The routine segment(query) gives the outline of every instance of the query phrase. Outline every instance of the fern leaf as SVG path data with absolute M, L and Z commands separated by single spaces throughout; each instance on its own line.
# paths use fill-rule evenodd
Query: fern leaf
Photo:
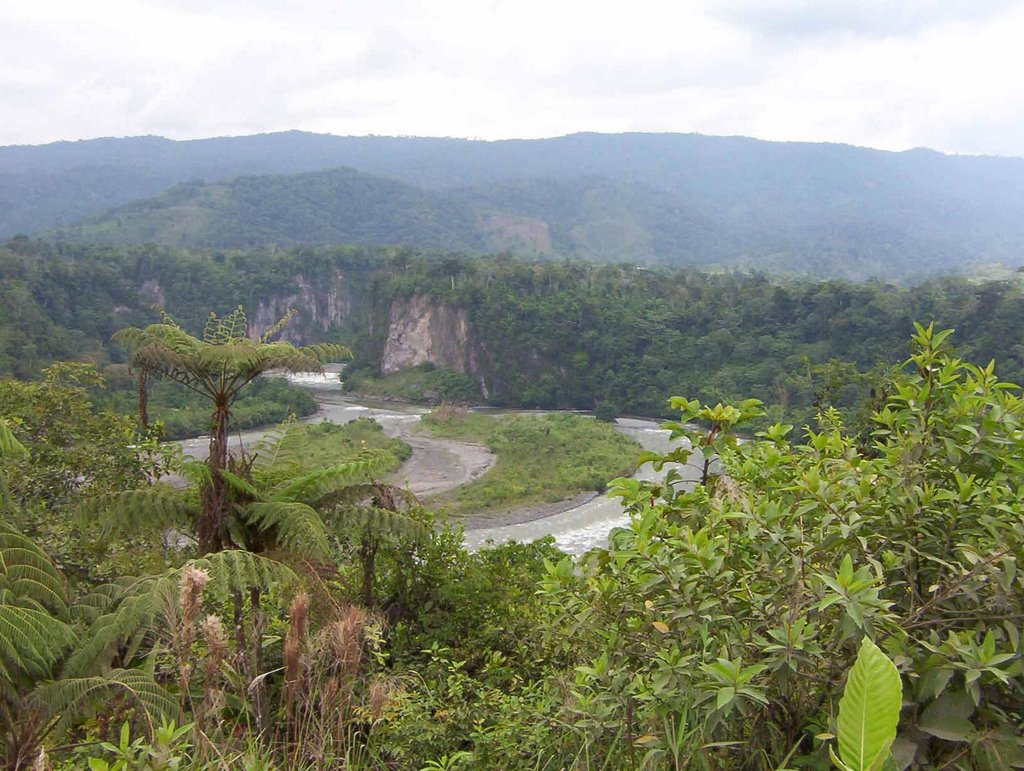
M 220 469 L 218 473 L 227 483 L 229 488 L 236 493 L 248 496 L 258 500 L 263 498 L 262 494 L 252 483 L 240 476 L 223 469 Z
M 190 562 L 191 566 L 204 570 L 208 573 L 211 579 L 205 590 L 217 601 L 226 601 L 234 591 L 245 591 L 253 587 L 268 589 L 278 586 L 288 586 L 298 582 L 298 577 L 289 567 L 273 559 L 243 550 L 236 549 L 218 552 Z
M 66 678 L 37 687 L 30 696 L 30 704 L 46 715 L 60 715 L 79 710 L 89 701 L 109 698 L 114 695 L 127 695 L 133 700 L 146 720 L 150 735 L 161 719 L 175 719 L 178 715 L 178 700 L 158 684 L 148 672 L 132 669 L 116 669 L 98 676 Z
M 41 609 L 0 604 L 0 680 L 13 681 L 23 675 L 35 677 L 47 675 L 60 659 L 66 650 L 74 644 L 76 638 L 72 627 Z
M 124 586 L 108 588 L 112 596 L 104 611 L 95 616 L 91 625 L 81 636 L 81 641 L 64 666 L 65 673 L 71 676 L 82 676 L 108 665 L 113 652 L 122 640 L 152 628 L 158 613 L 175 601 L 177 586 L 177 572 L 172 572 L 159 576 L 142 578 Z
M 22 459 L 28 457 L 28 452 L 25 447 L 21 444 L 4 418 L 0 417 L 0 457 L 8 457 Z
M 359 533 L 369 532 L 378 535 L 409 538 L 415 541 L 424 541 L 429 538 L 430 530 L 423 524 L 405 514 L 373 506 L 350 507 L 340 506 L 328 512 L 328 523 L 334 533 L 344 536 L 350 535 L 353 530 Z
M 46 554 L 33 541 L 0 523 L 0 588 L 8 590 L 16 598 L 30 599 L 62 616 L 67 610 L 67 590 L 62 576 Z
M 372 479 L 376 475 L 387 470 L 393 459 L 392 455 L 383 451 L 370 451 L 349 462 L 310 472 L 296 479 L 292 479 L 271 492 L 270 497 L 275 500 L 298 500 L 313 504 L 318 500 L 330 495 L 347 486 Z
M 100 523 L 105 534 L 127 530 L 135 532 L 172 527 L 186 524 L 195 512 L 197 504 L 192 491 L 175 488 L 166 484 L 156 484 L 146 488 L 100 495 L 85 500 L 76 506 L 76 516 L 81 521 L 95 521 Z
M 288 501 L 272 501 L 268 502 L 255 502 L 242 507 L 243 515 L 248 523 L 255 526 L 265 533 L 272 532 L 276 541 L 279 546 L 311 558 L 328 558 L 330 551 L 326 529 L 320 515 L 312 508 L 304 503 Z

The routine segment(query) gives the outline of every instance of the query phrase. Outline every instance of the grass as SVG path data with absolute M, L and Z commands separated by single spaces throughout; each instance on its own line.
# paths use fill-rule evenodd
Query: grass
M 345 387 L 348 391 L 392 399 L 424 404 L 439 404 L 444 402 L 477 403 L 481 401 L 480 389 L 469 376 L 443 369 L 437 369 L 429 365 L 423 365 L 386 376 L 377 376 L 363 370 L 346 374 Z
M 431 505 L 442 506 L 451 514 L 460 515 L 493 513 L 515 507 L 545 504 L 566 500 L 586 491 L 602 492 L 612 478 L 633 473 L 641 447 L 609 424 L 583 416 L 567 414 L 495 417 L 444 407 L 424 417 L 422 425 L 434 435 L 484 444 L 498 456 L 495 465 L 477 480 L 431 499 Z
M 355 458 L 362 450 L 373 449 L 384 450 L 391 453 L 395 459 L 389 471 L 397 469 L 411 454 L 411 447 L 399 439 L 386 436 L 378 422 L 365 418 L 360 418 L 345 424 L 327 422 L 298 425 L 297 430 L 302 432 L 302 441 L 296 443 L 295 459 L 303 469 L 315 470 L 342 463 Z

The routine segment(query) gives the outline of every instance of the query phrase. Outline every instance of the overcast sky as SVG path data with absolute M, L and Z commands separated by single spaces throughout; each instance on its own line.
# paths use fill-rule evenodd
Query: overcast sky
M 338 134 L 395 134 L 495 138 L 552 136 L 581 131 L 669 131 L 743 135 L 776 140 L 836 141 L 895 150 L 924 146 L 950 152 L 1024 155 L 1024 2 L 995 0 L 678 0 L 673 2 L 544 0 L 294 0 L 285 3 L 268 0 L 5 0 L 0 6 L 0 145 L 95 137 L 149 134 L 186 138 L 298 129 Z

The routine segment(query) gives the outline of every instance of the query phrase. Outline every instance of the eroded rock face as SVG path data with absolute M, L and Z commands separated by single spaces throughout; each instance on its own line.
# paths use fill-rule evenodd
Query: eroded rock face
M 388 335 L 382 357 L 381 370 L 383 374 L 390 374 L 428 362 L 442 368 L 465 374 L 476 375 L 479 371 L 475 345 L 465 310 L 442 304 L 433 304 L 425 295 L 414 295 L 410 300 L 393 303 L 390 312 Z
M 260 337 L 292 308 L 298 312 L 296 317 L 283 331 L 279 338 L 299 345 L 322 340 L 322 333 L 342 323 L 352 310 L 352 300 L 349 287 L 343 274 L 337 271 L 322 278 L 315 287 L 305 276 L 296 276 L 295 281 L 297 292 L 273 296 L 259 300 L 255 312 L 249 315 L 249 336 Z
M 165 293 L 161 285 L 156 280 L 150 279 L 142 283 L 138 290 L 141 297 L 153 305 L 162 308 L 166 308 L 167 304 Z

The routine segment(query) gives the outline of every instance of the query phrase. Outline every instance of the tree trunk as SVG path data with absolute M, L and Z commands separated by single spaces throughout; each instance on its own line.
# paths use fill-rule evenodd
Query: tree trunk
M 203 490 L 203 508 L 197 530 L 200 553 L 205 554 L 221 551 L 225 546 L 221 530 L 227 503 L 227 486 L 219 471 L 227 466 L 229 406 L 225 395 L 219 395 L 216 401 L 207 462 L 210 472 L 211 480 Z
M 255 682 L 255 686 L 252 691 L 253 709 L 256 720 L 257 733 L 262 734 L 266 731 L 268 724 L 266 689 L 264 681 L 261 677 L 263 664 L 262 655 L 262 637 L 265 625 L 261 605 L 261 590 L 257 587 L 251 587 L 250 592 L 250 598 L 252 622 L 252 642 L 251 675 Z
M 363 537 L 360 553 L 363 574 L 362 587 L 362 600 L 365 608 L 372 608 L 374 603 L 373 584 L 375 569 L 375 558 L 378 546 L 377 540 L 367 533 Z
M 138 400 L 139 418 L 141 427 L 144 432 L 148 431 L 149 426 L 148 411 L 148 381 L 149 373 L 147 368 L 144 367 L 139 370 L 138 377 Z

